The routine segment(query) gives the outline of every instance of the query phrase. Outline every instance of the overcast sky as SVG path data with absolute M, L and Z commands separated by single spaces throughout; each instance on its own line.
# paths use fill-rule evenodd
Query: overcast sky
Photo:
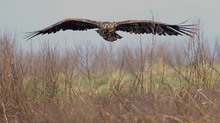
M 220 36 L 220 13 L 220 0 L 1 0 L 0 5 L 0 28 L 1 32 L 7 31 L 16 32 L 19 40 L 23 42 L 23 36 L 24 32 L 39 30 L 65 18 L 85 18 L 94 20 L 107 21 L 137 20 L 151 19 L 151 12 L 153 12 L 156 19 L 162 22 L 172 24 L 177 24 L 182 22 L 186 20 L 190 20 L 186 23 L 192 23 L 195 19 L 200 18 L 203 23 L 204 29 L 206 34 L 208 38 L 213 39 Z M 74 32 L 68 31 L 64 33 L 62 31 L 58 34 L 53 35 L 39 36 L 31 41 L 35 41 L 41 39 L 52 39 L 57 38 L 69 40 L 89 40 L 104 41 L 95 31 L 83 32 Z M 121 35 L 124 37 L 121 41 L 132 40 L 136 36 L 122 33 Z M 147 37 L 150 35 L 144 35 L 141 37 Z M 177 37 L 180 38 L 185 38 L 183 37 Z

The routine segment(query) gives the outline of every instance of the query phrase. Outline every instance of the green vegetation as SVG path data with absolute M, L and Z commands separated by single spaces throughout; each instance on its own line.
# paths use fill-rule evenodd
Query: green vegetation
M 155 45 L 155 37 L 148 41 L 137 41 L 139 47 L 131 48 L 125 46 L 119 49 L 114 49 L 111 45 L 98 48 L 85 42 L 70 50 L 62 49 L 65 53 L 60 53 L 56 46 L 45 43 L 42 48 L 36 54 L 32 51 L 24 52 L 17 46 L 18 42 L 7 34 L 1 34 L 0 40 L 0 122 L 16 122 L 20 123 L 29 122 L 50 122 L 57 123 L 64 122 L 68 123 L 77 122 L 81 123 L 98 122 L 114 123 L 118 122 L 143 123 L 218 123 L 220 119 L 220 45 L 218 40 L 215 41 L 215 46 L 211 47 L 210 43 L 204 39 L 203 33 L 199 32 L 196 36 L 181 44 L 169 45 L 164 42 L 157 42 Z

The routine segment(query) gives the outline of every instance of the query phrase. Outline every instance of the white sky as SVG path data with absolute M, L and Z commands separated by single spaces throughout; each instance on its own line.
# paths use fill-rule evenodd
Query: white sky
M 0 0 L 0 31 L 4 32 L 5 30 L 15 32 L 18 36 L 18 38 L 21 42 L 26 43 L 23 39 L 24 32 L 35 31 L 44 28 L 65 18 L 85 18 L 94 20 L 107 21 L 135 20 L 151 19 L 151 12 L 153 12 L 156 17 L 158 21 L 171 24 L 177 24 L 189 19 L 189 24 L 196 19 L 199 18 L 202 20 L 204 26 L 205 32 L 208 38 L 213 39 L 220 36 L 219 32 L 220 24 L 220 0 Z M 52 35 L 40 36 L 30 41 L 36 41 L 40 39 L 55 39 L 60 40 L 64 39 L 69 40 L 94 40 L 97 42 L 104 41 L 95 31 L 83 32 L 74 32 L 68 31 L 64 33 L 62 32 Z M 119 33 L 124 37 L 121 41 L 125 41 L 134 39 L 135 35 L 130 35 L 123 33 Z M 184 37 L 175 37 L 175 39 L 180 39 Z M 143 35 L 143 37 L 149 37 L 149 35 Z M 166 36 L 161 38 L 167 38 Z

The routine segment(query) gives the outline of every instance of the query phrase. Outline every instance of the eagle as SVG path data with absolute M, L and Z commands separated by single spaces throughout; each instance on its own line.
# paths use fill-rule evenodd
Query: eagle
M 67 18 L 41 30 L 36 31 L 32 32 L 28 32 L 27 36 L 25 37 L 28 41 L 29 40 L 34 37 L 41 34 L 48 34 L 55 33 L 61 30 L 65 31 L 66 30 L 81 31 L 85 31 L 91 29 L 96 29 L 95 31 L 106 40 L 110 42 L 112 42 L 122 38 L 123 37 L 116 33 L 116 31 L 122 31 L 130 33 L 139 34 L 150 34 L 157 35 L 155 34 L 167 36 L 168 35 L 172 36 L 172 35 L 176 36 L 181 35 L 185 35 L 192 36 L 194 28 L 192 27 L 195 25 L 183 25 L 183 23 L 182 23 L 178 25 L 173 25 L 154 21 L 148 20 L 129 20 L 117 22 L 107 22 L 95 21 L 87 19 L 71 18 Z

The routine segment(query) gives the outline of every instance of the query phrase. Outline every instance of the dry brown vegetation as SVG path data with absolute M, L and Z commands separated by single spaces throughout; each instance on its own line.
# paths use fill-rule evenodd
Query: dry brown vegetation
M 25 53 L 20 46 L 16 38 L 8 34 L 1 34 L 0 39 L 0 122 L 4 122 L 8 123 L 15 122 L 22 123 L 39 122 L 46 123 L 50 122 L 55 123 L 67 123 L 71 122 L 88 123 L 92 122 L 121 123 L 147 123 L 218 123 L 220 119 L 220 41 L 207 41 L 201 30 L 194 37 L 184 42 L 167 42 L 157 41 L 155 37 L 147 41 L 137 40 L 138 47 L 132 48 L 126 46 L 116 49 L 110 45 L 104 45 L 99 48 L 93 45 L 92 42 L 85 41 L 71 49 L 71 48 L 62 49 L 62 54 L 58 47 L 46 42 L 38 52 L 29 51 Z

